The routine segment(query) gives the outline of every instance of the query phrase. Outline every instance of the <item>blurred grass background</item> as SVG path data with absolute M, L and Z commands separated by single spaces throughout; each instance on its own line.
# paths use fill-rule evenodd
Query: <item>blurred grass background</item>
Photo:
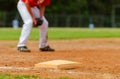
M 119 38 L 120 36 L 120 29 L 118 28 L 97 28 L 93 29 L 85 28 L 49 28 L 48 35 L 50 40 L 54 40 L 69 39 L 75 39 L 90 38 Z M 21 28 L 17 29 L 9 28 L 1 28 L 0 31 L 0 40 L 18 40 L 21 32 Z M 30 35 L 30 40 L 38 40 L 39 38 L 39 29 L 37 28 L 33 28 Z

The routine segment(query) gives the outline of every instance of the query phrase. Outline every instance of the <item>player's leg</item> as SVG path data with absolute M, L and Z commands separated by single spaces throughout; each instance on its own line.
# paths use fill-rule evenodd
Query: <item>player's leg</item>
M 48 37 L 48 22 L 45 18 L 44 16 L 43 21 L 43 23 L 40 27 L 39 25 L 40 31 L 40 43 L 39 48 L 43 48 L 47 46 L 48 44 L 47 45 Z
M 47 43 L 48 37 L 48 22 L 45 18 L 44 16 L 43 19 L 44 20 L 42 25 L 40 26 L 39 26 L 41 34 L 40 35 L 40 43 L 39 47 L 41 51 L 54 51 L 54 49 L 50 47 Z
M 43 23 L 40 27 L 39 25 L 40 33 L 40 41 L 39 46 L 40 50 L 47 51 L 53 51 L 55 50 L 49 47 L 47 42 L 48 40 L 48 22 L 44 16 L 43 18 Z M 36 7 L 35 6 L 32 10 L 34 14 L 36 17 L 36 18 L 40 18 L 40 16 L 39 9 Z
M 23 47 L 22 51 L 23 49 L 23 53 L 25 48 L 26 49 L 25 52 L 29 52 L 31 50 L 27 49 L 26 44 L 30 34 L 32 26 L 33 26 L 33 23 L 32 18 L 29 13 L 25 5 L 21 0 L 20 2 L 19 0 L 18 5 L 17 7 L 20 14 L 24 23 L 23 26 L 21 34 L 18 45 L 18 48 Z

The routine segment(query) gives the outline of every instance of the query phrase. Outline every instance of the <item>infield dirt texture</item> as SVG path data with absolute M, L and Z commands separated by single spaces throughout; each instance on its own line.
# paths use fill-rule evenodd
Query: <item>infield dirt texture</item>
M 38 49 L 38 41 L 30 41 L 28 42 L 28 46 L 31 50 L 33 52 L 29 53 L 24 53 L 18 52 L 16 47 L 17 43 L 17 41 L 0 41 L 0 73 L 19 74 L 23 74 L 36 75 L 44 78 L 48 78 L 52 79 L 56 78 L 65 77 L 79 79 L 120 79 L 120 38 L 110 38 L 104 39 L 100 38 L 98 39 L 87 39 L 69 40 L 53 40 L 49 41 L 49 44 L 57 51 L 53 52 L 40 52 Z M 34 64 L 41 62 L 47 61 L 51 61 L 49 60 L 67 60 L 71 61 L 80 62 L 81 64 L 80 68 L 76 69 L 68 70 L 61 70 L 43 69 L 34 69 Z

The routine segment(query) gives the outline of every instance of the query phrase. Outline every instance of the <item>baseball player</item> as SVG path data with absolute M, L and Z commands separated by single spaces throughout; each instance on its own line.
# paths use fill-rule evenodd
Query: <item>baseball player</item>
M 17 47 L 18 47 L 18 51 L 23 52 L 30 52 L 30 49 L 27 48 L 26 44 L 32 28 L 32 26 L 38 26 L 40 30 L 40 34 L 39 49 L 41 51 L 54 51 L 54 49 L 50 47 L 47 43 L 47 39 L 48 35 L 47 37 L 48 29 L 48 22 L 44 16 L 45 9 L 45 5 L 46 6 L 50 5 L 50 0 L 19 0 L 17 6 L 19 12 L 22 18 L 24 24 L 23 25 L 22 31 L 21 34 Z

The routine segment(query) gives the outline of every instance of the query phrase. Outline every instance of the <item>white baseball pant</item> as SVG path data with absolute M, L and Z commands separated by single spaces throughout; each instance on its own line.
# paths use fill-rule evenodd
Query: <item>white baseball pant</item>
M 22 46 L 26 46 L 27 41 L 29 37 L 31 30 L 33 26 L 33 23 L 32 18 L 26 7 L 25 3 L 20 0 L 19 1 L 17 5 L 18 10 L 21 16 L 24 23 L 23 26 L 21 34 L 18 45 L 17 44 L 18 47 Z M 39 27 L 40 35 L 39 44 L 39 48 L 43 48 L 43 47 L 47 46 L 47 40 L 48 36 L 47 38 L 48 28 L 48 22 L 45 17 L 43 17 L 43 21 L 44 21 L 42 25 L 40 26 Z M 36 7 L 32 7 L 31 9 L 36 18 L 39 18 L 40 17 L 40 13 L 38 8 Z

